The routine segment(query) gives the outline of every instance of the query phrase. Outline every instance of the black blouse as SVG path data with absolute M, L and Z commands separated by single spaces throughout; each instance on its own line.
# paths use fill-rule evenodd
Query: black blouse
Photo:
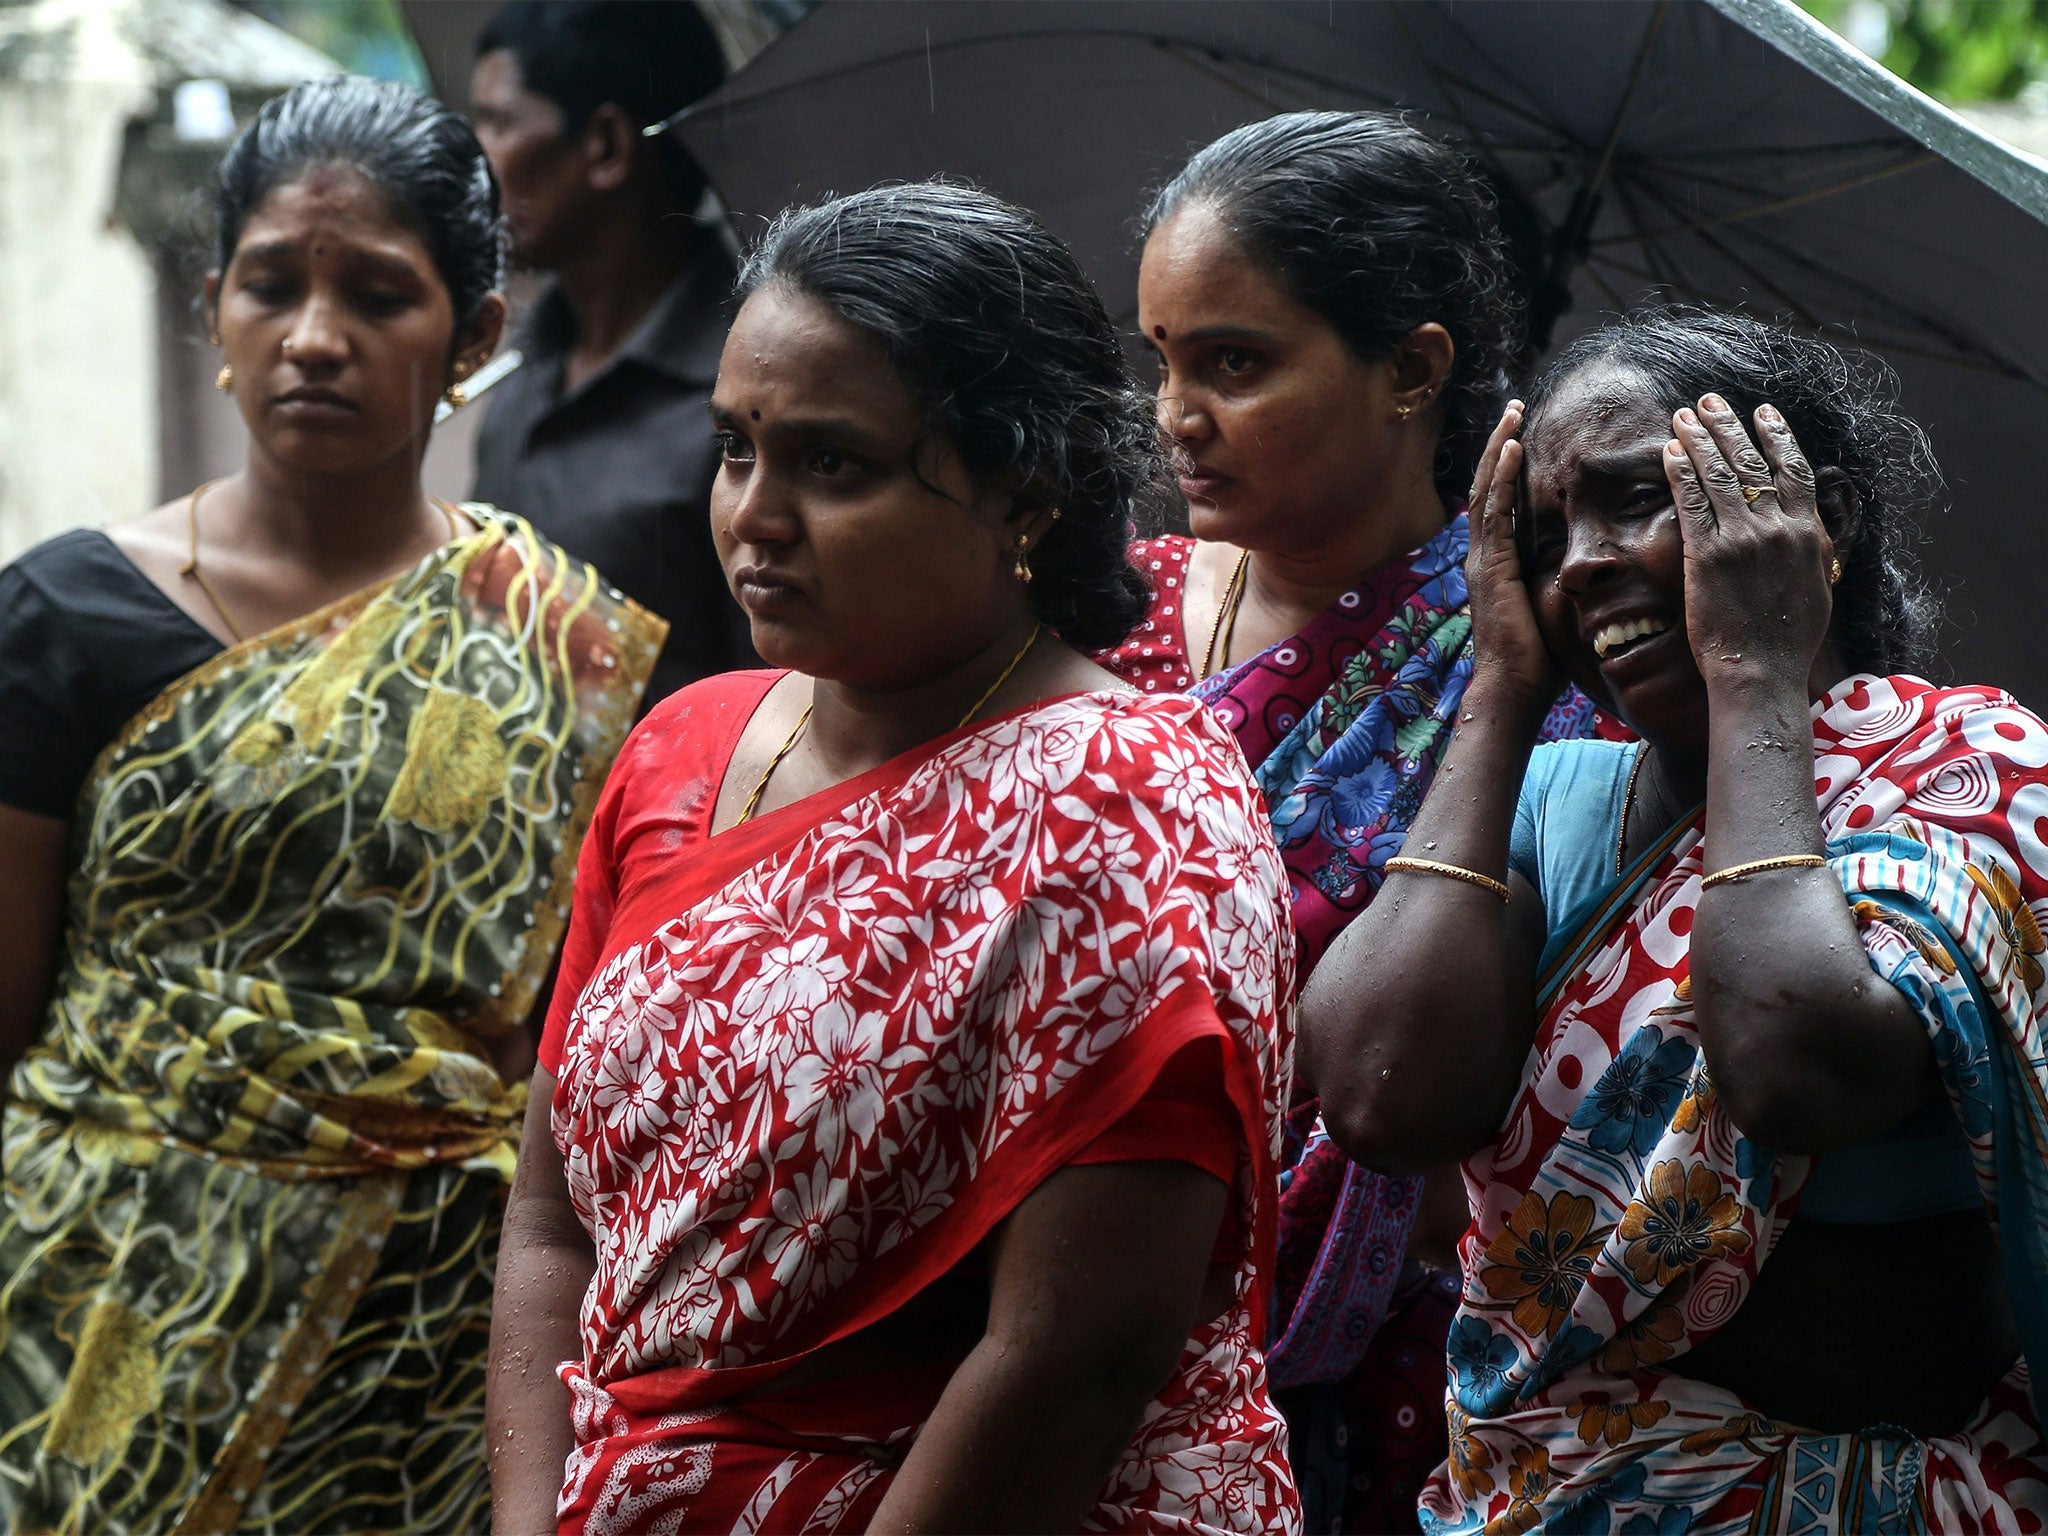
M 165 594 L 102 531 L 76 530 L 45 541 L 0 571 L 0 804 L 68 821 L 96 757 L 145 706 L 173 682 L 221 652 L 224 646 Z

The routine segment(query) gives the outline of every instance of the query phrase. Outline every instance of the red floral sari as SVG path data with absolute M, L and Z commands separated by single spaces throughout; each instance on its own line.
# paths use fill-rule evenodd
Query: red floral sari
M 561 1502 L 564 1532 L 862 1529 L 951 1374 L 943 1369 L 777 1390 L 775 1379 L 800 1357 L 885 1317 L 959 1263 L 1023 1198 L 1130 1112 L 1184 1045 L 1213 1039 L 1238 1133 L 1234 1304 L 1195 1335 L 1090 1514 L 1089 1530 L 1262 1532 L 1298 1529 L 1298 1512 L 1257 1338 L 1273 1244 L 1275 1161 L 1291 1060 L 1291 966 L 1283 874 L 1249 775 L 1230 737 L 1191 701 L 1078 694 L 954 733 L 837 787 L 706 840 L 702 836 L 732 744 L 775 677 L 752 673 L 697 684 L 657 708 L 622 758 L 585 849 L 577 916 L 543 1060 L 559 1072 L 553 1120 L 573 1199 L 596 1247 L 597 1271 L 583 1308 L 584 1359 L 566 1365 L 579 1435 Z

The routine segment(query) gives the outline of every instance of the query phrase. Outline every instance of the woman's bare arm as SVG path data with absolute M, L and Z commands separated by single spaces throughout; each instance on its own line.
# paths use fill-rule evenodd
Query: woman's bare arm
M 68 823 L 0 804 L 0 1083 L 37 1037 L 49 999 L 61 941 Z
M 1189 1165 L 1164 1161 L 1074 1166 L 1054 1174 L 1019 1205 L 992 1238 L 990 1315 L 985 1336 L 954 1374 L 869 1527 L 871 1535 L 950 1532 L 1069 1532 L 1077 1530 L 1139 1425 L 1143 1409 L 1168 1381 L 1199 1318 L 1206 1265 L 1230 1193 L 1221 1181 Z
M 1813 782 L 1810 674 L 1824 644 L 1832 607 L 1825 572 L 1832 546 L 1817 507 L 1818 481 L 1781 416 L 1767 405 L 1757 411 L 1755 442 L 1720 396 L 1677 414 L 1665 464 L 1686 543 L 1686 626 L 1710 696 L 1705 866 L 1709 874 L 1761 859 L 1821 853 L 1823 842 Z M 1701 1048 L 1730 1115 L 1744 1131 L 1782 1150 L 1816 1154 L 1865 1139 L 1895 1124 L 1926 1099 L 1936 1082 L 1928 1033 L 1900 992 L 1872 974 L 1848 903 L 1832 871 L 1812 867 L 1780 869 L 1702 891 L 1691 939 L 1691 973 Z M 1745 498 L 1743 486 L 1773 488 Z
M 555 1372 L 557 1363 L 582 1353 L 577 1311 L 596 1267 L 592 1244 L 570 1202 L 561 1157 L 550 1130 L 550 1107 L 556 1079 L 543 1068 L 534 1073 L 516 1174 L 506 1210 L 496 1282 L 487 1391 L 487 1440 L 492 1482 L 493 1529 L 497 1536 L 553 1536 L 566 1459 L 574 1448 L 569 1395 Z
M 1387 1173 L 1418 1173 L 1459 1160 L 1493 1138 L 1512 1098 L 1533 1032 L 1532 966 L 1544 937 L 1540 899 L 1507 865 L 1516 799 L 1542 720 L 1557 686 L 1520 573 L 1508 512 L 1521 463 L 1519 408 L 1511 405 L 1489 443 L 1474 486 L 1470 579 L 1476 665 L 1451 742 L 1403 847 L 1406 854 L 1509 881 L 1515 898 L 1505 906 L 1488 890 L 1432 873 L 1391 872 L 1371 905 L 1334 941 L 1305 986 L 1300 1011 L 1301 1057 L 1332 1137 L 1354 1160 Z

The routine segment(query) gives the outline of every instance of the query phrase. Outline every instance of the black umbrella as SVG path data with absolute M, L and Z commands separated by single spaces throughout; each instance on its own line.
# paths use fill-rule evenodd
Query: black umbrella
M 1407 108 L 1473 149 L 1530 213 L 1543 308 L 1560 336 L 1658 294 L 1735 306 L 1874 348 L 1900 371 L 1909 408 L 1928 426 L 1949 481 L 1953 510 L 1930 529 L 1929 568 L 1951 597 L 1950 663 L 1958 675 L 2048 700 L 2048 633 L 2031 629 L 2031 497 L 2048 461 L 2032 439 L 2048 410 L 2048 175 L 1856 53 L 1784 0 L 1176 0 L 828 0 L 677 125 L 733 210 L 743 217 L 890 179 L 961 174 L 1038 211 L 1070 243 L 1117 309 L 1133 305 L 1136 209 L 1194 148 L 1246 120 L 1301 107 Z

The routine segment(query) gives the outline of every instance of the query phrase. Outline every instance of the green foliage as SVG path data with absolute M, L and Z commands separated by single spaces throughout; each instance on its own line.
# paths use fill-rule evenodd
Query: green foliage
M 1938 99 L 1953 103 L 2011 99 L 2031 83 L 2048 77 L 2048 0 L 1799 0 L 1809 12 L 1859 45 L 1876 52 L 1885 66 Z

